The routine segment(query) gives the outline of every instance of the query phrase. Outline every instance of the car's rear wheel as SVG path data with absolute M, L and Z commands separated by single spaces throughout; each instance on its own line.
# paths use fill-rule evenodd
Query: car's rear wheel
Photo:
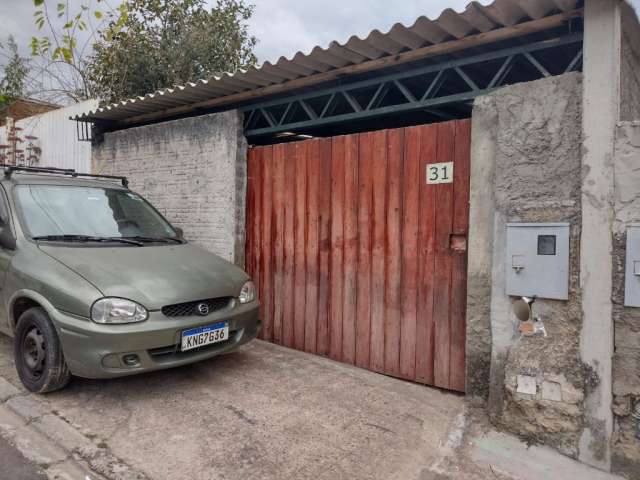
M 24 385 L 29 391 L 37 393 L 44 393 L 62 389 L 69 383 L 71 376 L 64 357 L 57 334 L 53 325 L 43 308 L 35 307 L 25 311 L 18 320 L 14 342 L 14 350 L 15 362 L 19 377 Z

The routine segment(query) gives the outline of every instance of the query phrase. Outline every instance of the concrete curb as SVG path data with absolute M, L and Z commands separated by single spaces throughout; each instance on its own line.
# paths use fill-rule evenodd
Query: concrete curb
M 40 467 L 50 480 L 148 480 L 147 476 L 135 470 L 113 455 L 103 443 L 97 444 L 56 413 L 48 410 L 36 395 L 26 393 L 18 389 L 4 378 L 0 376 L 0 435 L 10 441 L 26 458 Z

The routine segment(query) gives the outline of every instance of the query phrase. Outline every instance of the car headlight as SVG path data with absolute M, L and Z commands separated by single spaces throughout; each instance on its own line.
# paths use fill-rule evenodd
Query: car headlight
M 94 322 L 102 324 L 120 324 L 142 322 L 148 318 L 148 312 L 144 307 L 137 303 L 130 300 L 119 298 L 102 298 L 94 303 L 91 309 L 91 318 Z
M 240 304 L 244 304 L 252 302 L 256 296 L 256 291 L 254 283 L 251 281 L 247 281 L 242 287 L 239 297 Z

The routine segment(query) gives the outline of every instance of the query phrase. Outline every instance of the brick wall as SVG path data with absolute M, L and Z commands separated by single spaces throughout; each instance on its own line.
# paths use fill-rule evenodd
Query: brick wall
M 94 173 L 125 175 L 130 179 L 130 188 L 145 197 L 176 226 L 182 228 L 187 239 L 239 265 L 244 265 L 244 240 L 246 173 L 246 141 L 243 135 L 241 115 L 236 110 L 155 124 L 105 134 L 102 142 L 92 148 L 92 168 Z

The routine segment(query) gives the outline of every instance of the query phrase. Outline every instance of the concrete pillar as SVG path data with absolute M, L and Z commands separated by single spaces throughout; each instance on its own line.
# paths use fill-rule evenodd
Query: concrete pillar
M 612 293 L 612 242 L 614 181 L 613 176 L 613 160 L 616 123 L 619 118 L 621 27 L 620 0 L 586 0 L 585 9 L 583 124 L 582 193 L 582 227 L 580 265 L 580 277 L 583 307 L 583 326 L 581 340 L 581 358 L 587 370 L 587 387 L 585 403 L 585 424 L 580 443 L 579 460 L 603 470 L 610 470 L 610 441 L 613 427 L 612 406 L 612 366 L 613 348 Z

